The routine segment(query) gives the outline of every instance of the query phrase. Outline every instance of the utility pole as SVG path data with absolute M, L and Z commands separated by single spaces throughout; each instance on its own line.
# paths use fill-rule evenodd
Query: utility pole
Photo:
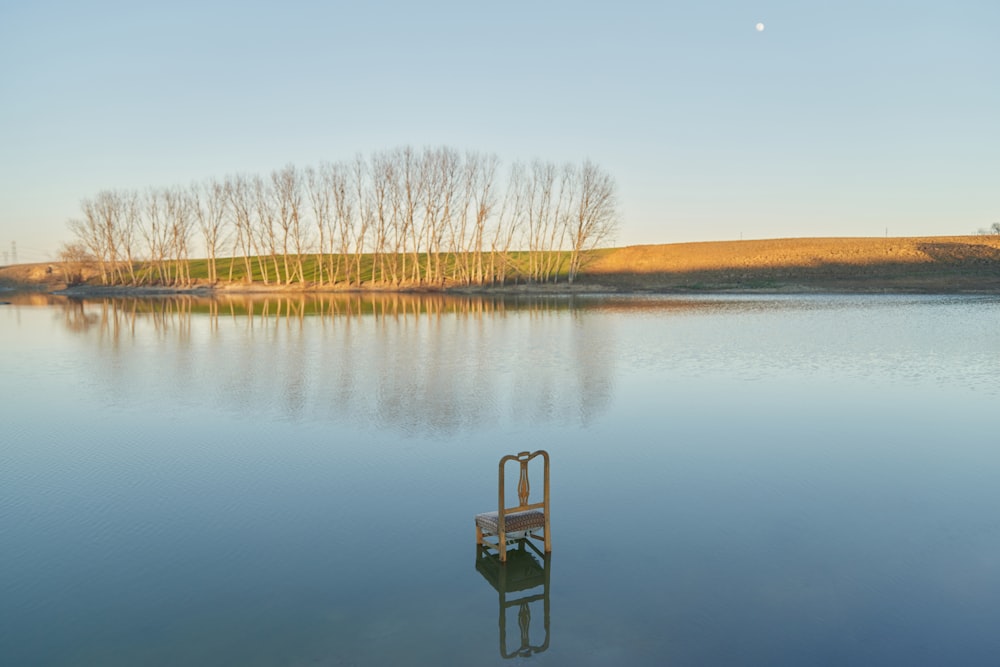
M 11 252 L 12 264 L 18 264 L 16 241 L 11 241 Z

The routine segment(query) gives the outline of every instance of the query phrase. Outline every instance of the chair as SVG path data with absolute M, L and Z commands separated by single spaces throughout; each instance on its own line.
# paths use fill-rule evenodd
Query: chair
M 545 554 L 551 553 L 549 494 L 549 454 L 542 449 L 531 453 L 527 451 L 505 456 L 499 461 L 499 487 L 498 510 L 477 514 L 475 518 L 477 546 L 496 549 L 501 563 L 506 563 L 508 545 L 529 537 L 543 542 Z M 542 501 L 531 503 L 531 492 L 528 474 L 530 460 L 540 456 L 543 463 L 543 486 Z M 505 464 L 515 460 L 519 465 L 519 478 L 517 486 L 518 505 L 508 507 L 505 501 Z

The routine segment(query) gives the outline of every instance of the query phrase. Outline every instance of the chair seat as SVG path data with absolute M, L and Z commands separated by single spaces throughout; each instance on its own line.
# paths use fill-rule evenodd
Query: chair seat
M 528 510 L 505 515 L 505 532 L 510 533 L 544 528 L 545 522 L 544 512 L 537 510 Z M 499 530 L 499 513 L 495 511 L 475 515 L 475 523 L 484 533 L 497 534 Z

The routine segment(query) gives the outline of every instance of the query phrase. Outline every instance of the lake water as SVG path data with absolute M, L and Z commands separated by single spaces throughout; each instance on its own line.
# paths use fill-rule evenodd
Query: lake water
M 0 311 L 0 657 L 4 665 L 492 665 L 521 650 L 520 662 L 539 665 L 992 665 L 1000 652 L 1000 328 L 1000 298 L 922 296 L 753 296 L 505 299 L 386 296 L 68 301 L 54 297 L 5 293 Z M 503 454 L 542 448 L 552 455 L 552 548 L 546 584 L 523 592 L 535 601 L 502 609 L 499 592 L 477 568 L 472 516 L 496 507 L 497 463 Z

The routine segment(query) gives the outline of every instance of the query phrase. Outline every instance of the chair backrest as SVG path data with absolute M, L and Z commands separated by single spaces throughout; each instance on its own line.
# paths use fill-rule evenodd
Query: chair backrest
M 498 507 L 501 517 L 506 514 L 533 509 L 542 509 L 548 517 L 549 499 L 549 454 L 544 450 L 538 450 L 530 453 L 526 451 L 513 455 L 506 455 L 499 461 L 499 490 Z M 542 456 L 543 464 L 543 498 L 541 502 L 530 503 L 531 493 L 528 464 L 533 458 Z M 519 465 L 519 477 L 517 487 L 518 505 L 507 506 L 505 500 L 505 472 L 506 464 L 511 461 L 517 461 Z

